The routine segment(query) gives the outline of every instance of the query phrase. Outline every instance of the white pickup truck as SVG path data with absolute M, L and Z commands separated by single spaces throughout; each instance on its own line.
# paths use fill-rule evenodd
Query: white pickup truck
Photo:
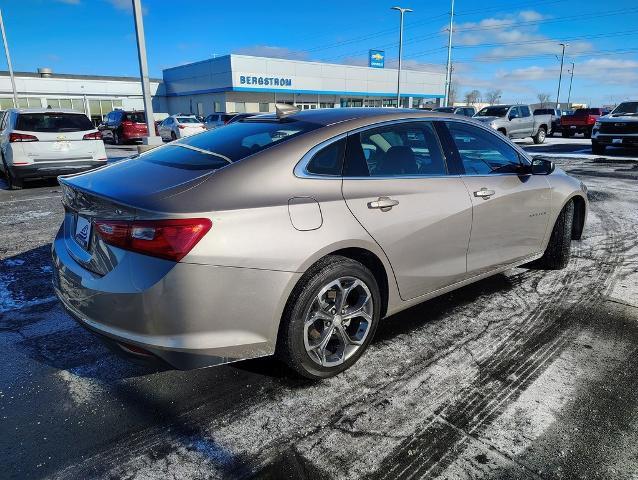
M 531 137 L 536 145 L 544 142 L 547 134 L 551 129 L 552 118 L 550 114 L 540 115 L 532 115 L 529 105 L 494 105 L 484 107 L 472 118 L 481 121 L 510 138 L 522 138 Z

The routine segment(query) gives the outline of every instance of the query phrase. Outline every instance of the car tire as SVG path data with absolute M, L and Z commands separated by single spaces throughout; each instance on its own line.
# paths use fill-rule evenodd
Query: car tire
M 3 157 L 2 161 L 4 169 L 4 175 L 8 186 L 10 190 L 21 190 L 23 187 L 23 180 L 15 178 L 12 173 Z
M 177 140 L 177 137 L 174 131 L 171 131 L 171 141 L 173 141 Z
M 291 293 L 283 315 L 278 338 L 276 355 L 297 374 L 303 377 L 316 380 L 332 377 L 352 366 L 365 351 L 373 337 L 379 322 L 381 305 L 379 288 L 375 278 L 368 268 L 356 261 L 342 256 L 330 255 L 318 262 L 306 272 Z M 342 321 L 339 312 L 335 312 L 344 291 L 349 293 L 341 304 L 347 313 L 349 308 L 366 314 L 366 319 L 362 316 Z M 347 302 L 361 303 L 361 308 L 349 307 Z M 351 335 L 355 336 L 354 344 Z
M 532 138 L 535 144 L 542 144 L 545 140 L 546 136 L 546 132 L 544 127 L 540 127 L 537 132 Z
M 574 213 L 574 202 L 570 200 L 563 208 L 556 221 L 553 228 L 548 245 L 542 257 L 528 265 L 531 267 L 546 270 L 559 270 L 565 268 L 569 261 L 571 254 L 571 248 L 572 232 Z
M 597 142 L 592 142 L 592 153 L 598 155 L 602 155 L 605 153 L 606 149 L 606 145 L 601 144 Z

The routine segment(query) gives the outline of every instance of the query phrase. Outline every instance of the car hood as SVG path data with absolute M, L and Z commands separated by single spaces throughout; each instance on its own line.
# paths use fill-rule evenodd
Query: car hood
M 488 123 L 501 118 L 503 117 L 489 116 L 482 116 L 480 117 L 472 117 L 472 118 L 481 122 Z
M 638 116 L 628 115 L 624 115 L 614 116 L 609 115 L 598 118 L 598 121 L 603 122 L 612 122 L 610 123 L 617 122 L 638 123 Z
M 162 206 L 162 200 L 182 193 L 202 183 L 217 170 L 213 168 L 199 169 L 195 170 L 179 168 L 147 161 L 140 158 L 131 158 L 88 172 L 80 174 L 60 177 L 61 182 L 70 186 L 125 205 L 143 209 L 156 210 Z

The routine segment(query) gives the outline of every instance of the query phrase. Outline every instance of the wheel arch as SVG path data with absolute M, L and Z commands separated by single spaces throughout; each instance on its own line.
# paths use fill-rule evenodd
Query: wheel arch
M 587 212 L 586 201 L 581 195 L 576 194 L 567 201 L 574 201 L 574 215 L 572 229 L 572 240 L 580 240 L 582 236 L 583 231 Z

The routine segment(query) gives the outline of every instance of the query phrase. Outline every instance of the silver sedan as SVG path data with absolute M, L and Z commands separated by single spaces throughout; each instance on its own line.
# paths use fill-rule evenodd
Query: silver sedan
M 380 319 L 452 290 L 516 266 L 550 269 L 564 268 L 570 258 L 570 242 L 581 238 L 588 206 L 585 186 L 544 160 L 534 160 L 507 139 L 478 122 L 458 116 L 399 109 L 344 108 L 295 112 L 287 111 L 247 118 L 227 126 L 185 138 L 130 159 L 84 174 L 60 178 L 66 217 L 53 243 L 54 283 L 58 297 L 73 318 L 129 355 L 158 358 L 181 370 L 276 354 L 297 373 L 310 378 L 327 378 L 352 366 L 370 344 Z

